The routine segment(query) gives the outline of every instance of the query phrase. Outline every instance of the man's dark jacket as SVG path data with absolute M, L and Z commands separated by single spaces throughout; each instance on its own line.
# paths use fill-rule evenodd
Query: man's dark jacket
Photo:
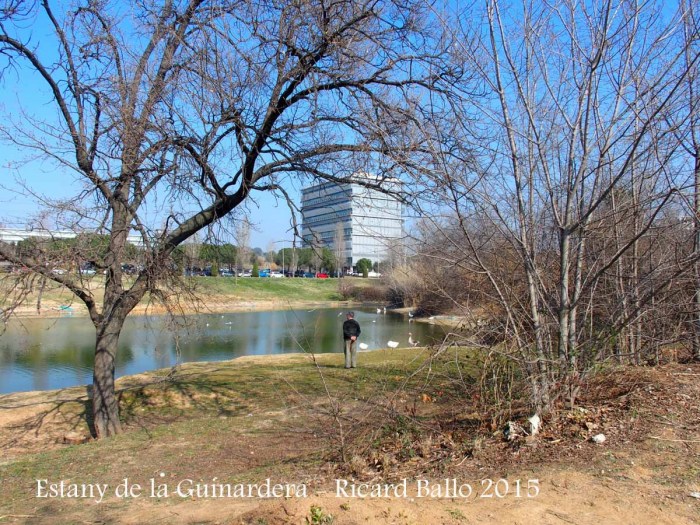
M 345 340 L 349 340 L 352 336 L 359 337 L 361 331 L 359 323 L 353 319 L 347 319 L 343 324 L 343 335 Z

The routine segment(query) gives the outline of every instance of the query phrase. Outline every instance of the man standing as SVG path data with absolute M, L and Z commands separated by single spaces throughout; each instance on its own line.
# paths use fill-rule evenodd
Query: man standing
M 345 368 L 356 368 L 357 356 L 356 342 L 361 332 L 360 325 L 354 318 L 354 312 L 348 312 L 346 316 L 346 320 L 343 324 L 344 350 L 345 358 Z

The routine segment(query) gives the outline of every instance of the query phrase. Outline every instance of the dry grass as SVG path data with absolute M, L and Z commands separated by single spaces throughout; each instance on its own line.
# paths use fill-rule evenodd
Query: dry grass
M 163 472 L 168 481 L 194 477 L 207 481 L 215 477 L 228 482 L 254 482 L 268 478 L 308 483 L 311 491 L 326 489 L 334 478 L 388 481 L 420 477 L 439 479 L 454 477 L 476 479 L 518 472 L 553 472 L 560 468 L 575 469 L 593 475 L 601 469 L 617 480 L 644 474 L 651 488 L 673 498 L 697 488 L 698 432 L 700 425 L 698 365 L 669 365 L 658 368 L 611 369 L 594 375 L 583 388 L 579 408 L 552 413 L 544 421 L 544 430 L 538 439 L 506 442 L 483 413 L 479 397 L 480 357 L 467 349 L 452 349 L 453 354 L 430 360 L 426 349 L 362 353 L 360 369 L 344 371 L 340 355 L 292 355 L 238 359 L 230 362 L 186 364 L 173 373 L 161 371 L 119 380 L 126 433 L 115 438 L 71 447 L 56 442 L 68 430 L 85 430 L 86 393 L 74 388 L 57 393 L 0 396 L 0 427 L 4 458 L 0 473 L 4 481 L 0 515 L 34 515 L 40 520 L 64 511 L 74 521 L 99 519 L 100 513 L 139 508 L 147 503 L 112 501 L 97 507 L 66 500 L 38 501 L 33 495 L 35 479 L 56 478 L 117 484 L 125 477 L 144 483 Z M 170 499 L 142 507 L 156 513 L 176 503 Z M 608 440 L 601 448 L 588 440 L 594 433 L 604 433 Z M 275 507 L 249 517 L 278 516 Z M 457 377 L 455 361 L 463 364 Z M 309 513 L 295 505 L 293 512 Z M 377 522 L 391 523 L 392 517 Z

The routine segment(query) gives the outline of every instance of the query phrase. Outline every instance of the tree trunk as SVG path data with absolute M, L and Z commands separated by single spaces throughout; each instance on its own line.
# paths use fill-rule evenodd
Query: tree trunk
M 44 291 L 45 291 L 46 282 L 46 278 L 42 277 L 41 279 L 40 286 L 37 299 L 37 304 L 36 308 L 37 312 L 37 315 L 41 315 L 41 305 Z
M 569 358 L 569 334 L 570 322 L 569 318 L 571 305 L 570 304 L 569 275 L 570 253 L 570 233 L 568 228 L 560 228 L 560 248 L 559 261 L 560 265 L 559 274 L 559 310 L 558 315 L 559 327 L 558 356 L 562 370 L 558 370 L 560 374 L 565 374 L 565 364 Z
M 694 282 L 695 288 L 693 298 L 693 325 L 692 352 L 694 360 L 700 361 L 700 259 L 698 259 L 698 253 L 700 253 L 700 148 L 695 148 L 694 183 L 694 206 L 695 210 L 694 233 L 694 255 L 696 258 L 694 265 Z
M 106 320 L 97 327 L 92 396 L 94 428 L 97 439 L 114 435 L 121 433 L 121 424 L 119 418 L 118 400 L 115 388 L 115 361 L 120 333 L 126 316 L 115 319 Z

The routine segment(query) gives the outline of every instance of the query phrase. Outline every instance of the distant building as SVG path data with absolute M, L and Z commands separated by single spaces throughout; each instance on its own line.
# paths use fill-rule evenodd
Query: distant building
M 15 244 L 20 241 L 26 240 L 31 238 L 47 240 L 68 239 L 74 238 L 79 234 L 71 230 L 24 229 L 17 228 L 0 228 L 0 240 L 10 244 Z M 129 235 L 126 241 L 138 247 L 143 247 L 143 241 L 140 235 Z M 81 233 L 92 233 L 87 231 Z
M 323 182 L 302 190 L 302 234 L 304 246 L 327 247 L 340 256 L 344 269 L 348 270 L 356 265 L 358 260 L 366 258 L 375 263 L 389 259 L 389 251 L 402 239 L 404 231 L 404 217 L 402 202 L 392 195 L 354 183 Z M 400 189 L 401 182 L 394 179 L 382 182 L 382 187 L 394 191 Z

